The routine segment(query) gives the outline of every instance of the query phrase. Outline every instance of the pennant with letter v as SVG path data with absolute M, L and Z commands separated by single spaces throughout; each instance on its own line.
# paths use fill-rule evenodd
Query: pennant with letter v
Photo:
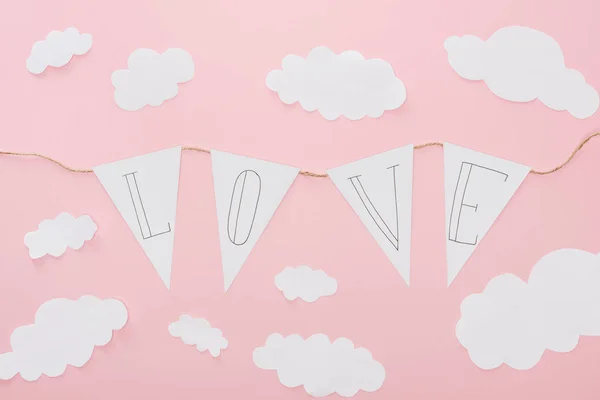
M 413 145 L 411 144 L 399 148 L 353 162 L 327 171 L 328 175 L 390 260 L 408 285 L 410 278 L 410 256 L 411 234 L 413 167 Z
M 447 267 L 447 282 L 449 286 L 458 274 L 528 174 L 531 168 L 526 166 L 478 152 L 448 143 L 444 143 L 444 168 L 445 190 Z
M 181 147 L 172 148 L 97 166 L 93 170 L 149 259 L 166 287 L 170 288 L 176 213 L 177 207 L 181 152 Z
M 211 150 L 211 155 L 218 224 L 225 292 L 227 292 L 265 228 L 298 174 L 299 169 L 289 166 L 218 151 Z

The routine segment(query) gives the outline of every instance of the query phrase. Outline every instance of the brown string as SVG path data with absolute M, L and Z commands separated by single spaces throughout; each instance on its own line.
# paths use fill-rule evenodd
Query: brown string
M 547 175 L 555 172 L 561 169 L 567 165 L 575 156 L 592 138 L 600 136 L 600 131 L 592 134 L 586 138 L 573 150 L 568 158 L 564 162 L 557 166 L 547 171 L 543 171 L 531 170 L 530 173 L 537 175 Z
M 38 153 L 20 152 L 0 151 L 0 155 L 6 155 L 32 157 L 42 158 L 49 161 L 70 172 L 83 173 L 93 173 L 92 169 L 73 168 L 63 163 L 48 156 Z M 547 175 L 558 171 L 570 163 L 575 156 L 592 138 L 600 136 L 600 132 L 596 132 L 587 137 L 573 150 L 568 158 L 558 166 L 546 171 L 540 171 L 532 169 L 529 173 L 537 175 Z M 300 171 L 298 174 L 310 177 L 323 178 L 329 176 L 325 173 L 317 173 L 309 171 Z M 413 146 L 415 150 L 433 146 L 443 146 L 443 142 L 429 142 Z M 210 154 L 210 150 L 199 147 L 191 146 L 183 146 L 182 150 L 196 151 Z
M 24 156 L 29 157 L 36 157 L 44 159 L 49 161 L 61 167 L 62 168 L 71 172 L 84 173 L 90 173 L 94 171 L 91 169 L 84 169 L 74 168 L 64 164 L 59 161 L 52 158 L 39 153 L 19 152 L 0 151 L 1 156 L 2 155 Z

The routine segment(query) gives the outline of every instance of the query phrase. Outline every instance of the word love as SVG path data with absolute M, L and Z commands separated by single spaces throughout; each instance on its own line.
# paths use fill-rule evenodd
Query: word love
M 293 167 L 213 150 L 211 155 L 225 292 L 229 289 L 259 238 L 300 171 Z M 102 184 L 166 286 L 170 287 L 181 153 L 182 147 L 177 147 L 98 166 L 93 170 Z M 453 281 L 506 205 L 530 171 L 529 167 L 444 142 L 447 271 L 448 285 Z M 413 162 L 414 148 L 411 144 L 347 164 L 327 171 L 329 176 L 407 284 L 410 280 L 410 249 L 412 209 Z

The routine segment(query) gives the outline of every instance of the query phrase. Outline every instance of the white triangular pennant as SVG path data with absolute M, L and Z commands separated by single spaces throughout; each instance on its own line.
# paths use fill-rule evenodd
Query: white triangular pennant
M 284 165 L 218 151 L 212 150 L 211 155 L 219 234 L 220 240 L 225 291 L 227 291 L 290 187 L 298 173 L 299 169 Z
M 131 230 L 167 288 L 170 288 L 173 249 L 180 169 L 181 147 L 172 148 L 114 162 L 95 167 L 93 170 Z
M 408 285 L 410 277 L 410 255 L 413 175 L 413 144 L 402 147 L 350 163 L 327 171 L 329 176 L 398 271 Z
M 444 143 L 445 208 L 446 212 L 447 281 L 450 285 L 490 228 L 530 171 L 530 167 L 457 146 L 449 143 Z

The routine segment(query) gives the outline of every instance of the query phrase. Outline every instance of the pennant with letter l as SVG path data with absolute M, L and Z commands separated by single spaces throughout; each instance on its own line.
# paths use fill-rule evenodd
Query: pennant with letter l
M 221 250 L 225 293 L 228 290 L 273 215 L 298 174 L 299 169 L 289 166 L 213 150 L 211 150 L 211 156 L 220 244 Z
M 448 143 L 444 143 L 444 169 L 445 191 L 446 229 L 447 267 L 447 281 L 449 286 L 455 278 L 514 194 L 530 171 L 530 167 L 471 150 Z
M 124 219 L 165 285 L 169 290 L 170 284 L 179 180 L 181 153 L 180 146 L 97 166 L 93 170 Z
M 353 162 L 327 171 L 328 175 L 390 260 L 408 285 L 410 278 L 410 256 L 411 234 L 413 167 L 413 145 L 411 144 L 399 148 Z

